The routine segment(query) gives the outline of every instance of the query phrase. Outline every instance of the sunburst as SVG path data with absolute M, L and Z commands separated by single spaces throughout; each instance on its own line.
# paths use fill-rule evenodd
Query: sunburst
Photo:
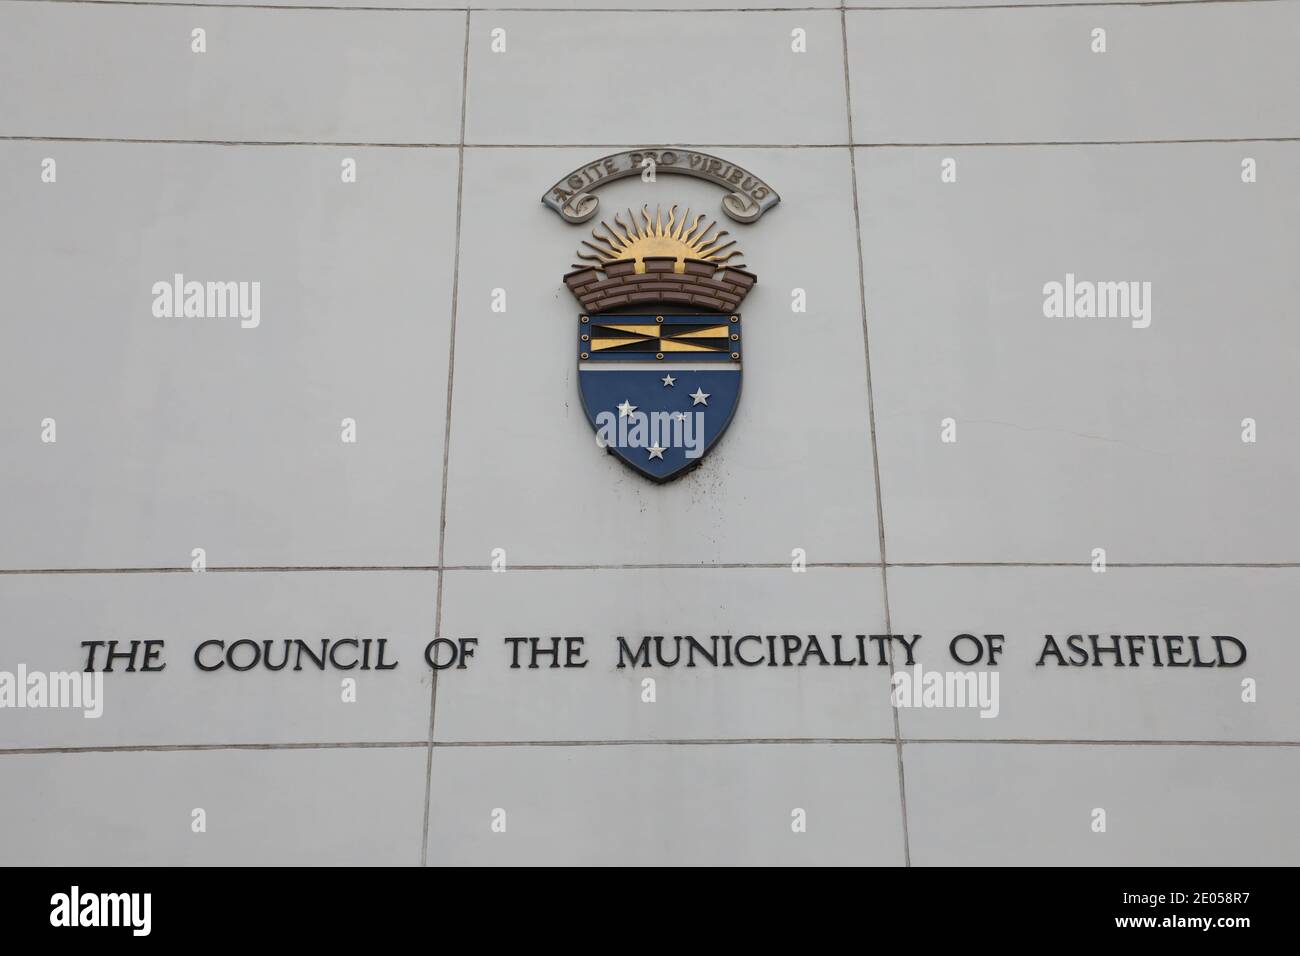
M 678 219 L 678 205 L 671 206 L 666 220 L 658 206 L 652 218 L 647 205 L 640 211 L 640 220 L 628 209 L 628 223 L 616 213 L 613 226 L 603 221 L 591 232 L 595 242 L 583 240 L 582 245 L 591 251 L 577 251 L 578 258 L 602 265 L 613 261 L 634 259 L 636 273 L 645 273 L 644 258 L 649 257 L 676 257 L 674 272 L 684 273 L 686 259 L 702 260 L 718 264 L 742 265 L 732 259 L 743 258 L 738 250 L 734 250 L 735 240 L 724 242 L 729 233 L 719 229 L 716 222 L 705 222 L 706 216 L 702 214 L 692 217 L 689 209 Z

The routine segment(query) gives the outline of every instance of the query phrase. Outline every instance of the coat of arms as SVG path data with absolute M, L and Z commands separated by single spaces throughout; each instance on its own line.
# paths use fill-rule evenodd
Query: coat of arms
M 638 210 L 626 209 L 599 223 L 576 253 L 581 261 L 563 280 L 582 306 L 575 331 L 578 377 L 583 406 L 600 445 L 641 474 L 659 483 L 678 477 L 700 462 L 725 432 L 736 411 L 741 392 L 743 336 L 739 306 L 758 278 L 746 268 L 735 240 L 708 217 L 674 205 L 666 209 L 644 205 Z M 664 148 L 615 154 L 579 168 L 547 192 L 542 201 L 572 224 L 593 219 L 599 202 L 591 191 L 608 181 L 639 174 L 650 182 L 656 172 L 684 174 L 718 183 L 731 190 L 723 199 L 723 210 L 734 220 L 750 224 L 780 200 L 770 186 L 738 166 L 704 153 Z

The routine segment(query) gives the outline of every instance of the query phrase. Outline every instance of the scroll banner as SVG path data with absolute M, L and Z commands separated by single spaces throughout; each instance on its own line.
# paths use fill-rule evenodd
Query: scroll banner
M 595 216 L 600 201 L 593 192 L 606 182 L 641 175 L 649 169 L 656 174 L 680 174 L 711 181 L 729 191 L 722 201 L 723 213 L 737 222 L 752 223 L 781 200 L 775 190 L 764 181 L 736 164 L 706 153 L 676 148 L 656 148 L 633 150 L 609 155 L 579 167 L 556 183 L 542 198 L 542 202 L 571 224 L 583 223 Z

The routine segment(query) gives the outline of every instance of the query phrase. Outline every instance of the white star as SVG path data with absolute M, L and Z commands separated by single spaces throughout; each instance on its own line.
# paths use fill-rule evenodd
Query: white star
M 675 382 L 675 378 L 668 373 L 661 381 L 665 387 L 672 387 Z
M 691 393 L 690 396 L 693 400 L 693 405 L 705 404 L 707 406 L 708 403 L 709 393 L 703 393 L 702 388 L 698 387 L 695 393 Z
M 685 421 L 687 416 L 683 412 L 678 412 L 673 415 L 674 420 L 681 422 L 681 421 Z
M 657 442 L 653 446 L 649 447 L 649 458 L 653 459 L 657 458 L 663 461 L 663 453 L 665 449 L 659 446 Z
M 623 403 L 617 406 L 619 411 L 620 417 L 626 417 L 636 410 L 638 406 L 631 405 L 629 401 L 625 399 Z

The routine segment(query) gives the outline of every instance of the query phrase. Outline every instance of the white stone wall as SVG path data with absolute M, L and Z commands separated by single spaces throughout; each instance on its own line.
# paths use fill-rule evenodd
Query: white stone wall
M 1300 709 L 1294 690 L 1300 598 L 1300 279 L 1300 4 L 1286 0 L 1101 4 L 959 1 L 781 5 L 760 0 L 532 0 L 513 11 L 418 0 L 269 5 L 0 0 L 0 671 L 81 671 L 84 640 L 165 640 L 165 672 L 107 674 L 103 717 L 56 709 L 0 709 L 0 863 L 426 863 L 1297 864 Z M 668 486 L 651 485 L 596 448 L 574 382 L 574 301 L 561 282 L 586 228 L 568 226 L 537 200 L 564 172 L 607 153 L 663 143 L 702 149 L 747 167 L 779 189 L 783 201 L 753 226 L 730 225 L 760 282 L 744 303 L 746 389 L 732 428 L 698 469 Z M 918 634 L 921 666 L 951 669 L 946 642 L 960 632 L 1005 634 L 999 715 L 891 707 L 889 666 L 617 669 L 616 635 Z M 1046 633 L 1234 635 L 1250 649 L 1241 668 L 1035 667 Z M 399 668 L 385 672 L 200 672 L 191 656 L 201 640 L 385 638 Z M 260 322 L 154 316 L 152 285 L 174 276 L 261 283 Z M 1044 317 L 1044 284 L 1083 279 L 1151 282 L 1150 321 Z M 716 215 L 722 192 L 699 180 L 667 175 L 605 186 L 601 210 L 678 202 Z M 505 636 L 585 636 L 586 669 L 510 669 Z M 472 665 L 433 675 L 420 656 L 433 637 L 480 639 Z

